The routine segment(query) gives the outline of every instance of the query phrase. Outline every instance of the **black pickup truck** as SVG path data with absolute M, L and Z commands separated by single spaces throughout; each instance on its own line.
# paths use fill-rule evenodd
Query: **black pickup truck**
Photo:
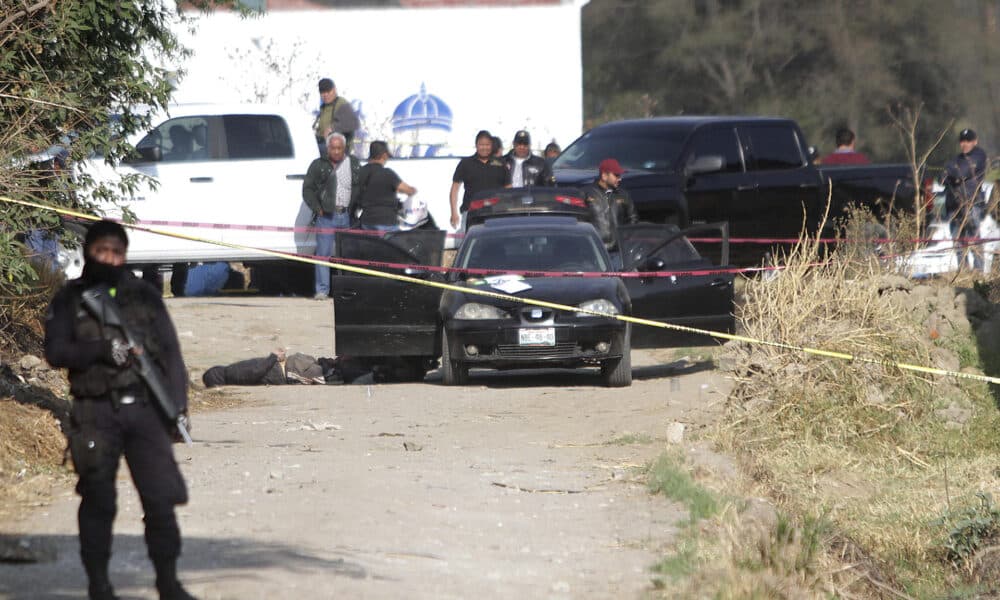
M 674 223 L 683 228 L 698 223 L 728 222 L 733 238 L 797 238 L 804 223 L 810 233 L 816 232 L 830 198 L 829 221 L 822 234 L 833 235 L 834 220 L 851 204 L 866 206 L 878 217 L 895 210 L 912 211 L 916 197 L 910 165 L 813 166 L 808 157 L 806 139 L 797 124 L 791 119 L 760 117 L 681 116 L 620 121 L 597 126 L 573 142 L 554 162 L 554 175 L 558 186 L 581 187 L 596 178 L 598 164 L 605 158 L 616 158 L 626 170 L 623 180 L 643 221 Z M 744 244 L 733 249 L 734 264 L 751 264 L 759 261 L 769 246 Z

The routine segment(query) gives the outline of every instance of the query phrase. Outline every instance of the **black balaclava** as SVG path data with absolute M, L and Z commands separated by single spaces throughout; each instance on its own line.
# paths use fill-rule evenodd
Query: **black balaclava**
M 128 247 L 128 239 L 125 229 L 116 222 L 108 220 L 100 220 L 88 229 L 83 246 L 84 265 L 81 277 L 91 283 L 101 283 L 113 286 L 119 282 L 126 269 L 125 265 L 115 266 L 99 262 L 91 257 L 89 253 L 89 247 L 99 239 L 107 237 L 117 237 Z

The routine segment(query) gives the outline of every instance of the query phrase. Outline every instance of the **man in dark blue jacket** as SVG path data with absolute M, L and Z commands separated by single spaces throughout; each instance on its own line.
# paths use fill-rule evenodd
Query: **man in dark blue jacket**
M 953 239 L 977 237 L 980 223 L 985 215 L 985 196 L 982 189 L 985 179 L 987 160 L 986 154 L 978 145 L 977 135 L 973 130 L 966 128 L 961 131 L 959 137 L 960 153 L 945 165 L 944 183 L 946 190 L 946 209 Z M 983 265 L 983 260 L 978 248 L 972 248 L 974 268 L 981 269 Z M 958 249 L 959 268 L 961 268 L 966 250 L 963 244 L 955 244 Z

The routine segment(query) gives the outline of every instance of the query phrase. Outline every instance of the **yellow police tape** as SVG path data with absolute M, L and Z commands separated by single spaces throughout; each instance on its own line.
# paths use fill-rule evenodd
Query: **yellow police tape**
M 899 362 L 891 360 L 854 355 L 847 353 L 800 346 L 779 342 L 758 339 L 740 335 L 706 330 L 623 315 L 608 315 L 599 311 L 588 310 L 577 307 L 433 281 L 402 275 L 384 272 L 348 264 L 330 262 L 277 251 L 251 247 L 125 223 L 121 224 L 126 227 L 159 235 L 260 253 L 264 255 L 316 265 L 326 265 L 351 272 L 469 294 L 508 300 L 562 311 L 587 313 L 597 316 L 603 316 L 634 324 L 669 329 L 708 336 L 719 339 L 744 342 L 825 357 L 895 368 L 912 372 L 979 381 L 1000 385 L 1000 378 L 991 376 L 960 372 Z M 102 218 L 68 209 L 8 198 L 0 195 L 0 201 L 47 210 L 63 215 L 97 222 Z

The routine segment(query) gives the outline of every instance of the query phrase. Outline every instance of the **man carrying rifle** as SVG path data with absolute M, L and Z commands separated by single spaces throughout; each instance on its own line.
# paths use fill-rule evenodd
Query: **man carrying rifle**
M 186 487 L 170 446 L 183 433 L 186 437 L 187 376 L 175 330 L 157 289 L 132 275 L 124 266 L 128 240 L 125 230 L 113 221 L 99 221 L 88 230 L 84 244 L 85 264 L 81 278 L 68 282 L 53 298 L 46 318 L 45 355 L 52 367 L 67 367 L 73 401 L 69 447 L 79 479 L 75 490 L 82 497 L 78 514 L 81 559 L 89 580 L 90 599 L 116 599 L 109 577 L 113 522 L 116 512 L 116 479 L 120 457 L 124 455 L 143 507 L 147 550 L 156 572 L 156 584 L 160 599 L 192 599 L 177 580 L 177 561 L 182 546 L 174 506 L 188 502 Z

